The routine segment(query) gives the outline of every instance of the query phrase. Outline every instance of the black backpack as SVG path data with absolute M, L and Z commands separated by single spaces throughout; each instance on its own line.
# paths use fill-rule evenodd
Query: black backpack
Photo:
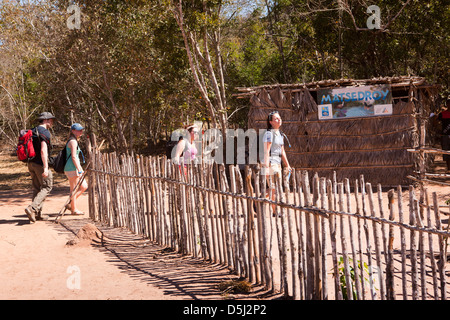
M 67 142 L 65 146 L 60 150 L 56 157 L 54 157 L 52 162 L 52 166 L 55 172 L 64 174 L 64 168 L 68 159 L 66 147 L 68 142 L 74 138 L 70 138 Z
M 64 173 L 64 168 L 66 163 L 68 159 L 67 157 L 67 153 L 66 148 L 67 144 L 66 144 L 63 149 L 59 151 L 58 155 L 54 158 L 53 163 L 53 168 L 55 172 L 60 173 Z

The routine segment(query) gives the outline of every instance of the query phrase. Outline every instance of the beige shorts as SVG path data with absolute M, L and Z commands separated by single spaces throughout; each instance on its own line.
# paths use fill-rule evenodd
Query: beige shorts
M 73 177 L 77 177 L 78 176 L 77 171 L 64 171 L 65 175 L 69 178 Z M 81 177 L 81 174 L 80 175 Z
M 276 189 L 276 184 L 275 175 L 277 172 L 281 178 L 282 176 L 282 168 L 280 164 L 271 164 L 269 168 L 263 167 L 262 174 L 266 175 L 266 181 L 269 188 L 269 189 L 274 190 Z
M 282 173 L 282 169 L 281 164 L 271 164 L 268 168 L 264 167 L 262 169 L 262 174 L 267 175 L 274 175 L 277 173 L 279 173 L 281 177 Z

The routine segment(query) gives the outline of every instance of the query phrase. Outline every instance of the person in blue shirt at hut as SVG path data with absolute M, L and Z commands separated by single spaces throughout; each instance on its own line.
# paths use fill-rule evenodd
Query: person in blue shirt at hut
M 282 124 L 282 120 L 278 111 L 273 111 L 268 115 L 267 126 L 267 130 L 263 136 L 264 150 L 264 156 L 262 172 L 263 174 L 272 176 L 272 182 L 269 186 L 269 194 L 274 201 L 276 196 L 275 183 L 275 175 L 278 174 L 282 177 L 282 163 L 290 173 L 291 169 L 286 154 L 284 146 L 284 139 L 285 135 L 281 132 L 280 128 Z M 272 205 L 273 213 L 275 215 L 276 206 Z

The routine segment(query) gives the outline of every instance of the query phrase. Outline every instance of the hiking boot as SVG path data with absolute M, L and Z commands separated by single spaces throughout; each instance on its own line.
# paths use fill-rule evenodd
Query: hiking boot
M 31 223 L 32 223 L 36 222 L 36 212 L 34 208 L 31 205 L 29 206 L 25 209 L 25 213 L 26 213 Z
M 49 216 L 41 213 L 40 211 L 36 217 L 36 220 L 43 221 L 47 221 L 49 218 Z

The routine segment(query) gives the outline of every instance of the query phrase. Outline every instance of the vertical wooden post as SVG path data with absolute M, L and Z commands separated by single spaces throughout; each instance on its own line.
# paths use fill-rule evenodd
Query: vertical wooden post
M 372 259 L 372 247 L 369 233 L 369 229 L 366 218 L 365 220 L 364 218 L 364 227 L 366 238 L 366 250 L 368 258 L 369 280 L 370 289 L 372 300 L 374 300 L 376 295 L 376 292 L 374 286 L 373 274 Z M 367 213 L 365 197 L 366 193 L 366 186 L 364 180 L 364 178 L 361 174 L 360 179 L 361 186 L 362 204 L 363 214 L 365 217 L 368 216 Z M 363 264 L 361 260 L 361 265 L 363 268 Z
M 322 271 L 322 300 L 328 300 L 328 283 L 327 278 L 328 270 L 327 263 L 327 233 L 328 235 L 327 227 L 327 223 L 328 219 L 321 217 L 321 223 L 322 223 L 321 227 L 322 237 L 321 241 L 322 245 L 321 249 L 322 263 L 321 267 Z M 321 206 L 320 204 L 321 209 L 326 209 L 327 203 L 326 182 L 326 178 L 322 177 L 320 180 L 320 190 Z
M 444 245 L 444 241 L 443 236 L 439 235 L 439 243 L 440 255 L 438 265 L 439 273 L 440 277 L 441 291 L 441 300 L 447 300 L 446 285 L 446 280 L 445 269 L 447 258 L 445 254 Z M 441 230 L 441 223 L 439 211 L 439 205 L 437 200 L 437 196 L 436 192 L 433 192 L 433 204 L 435 216 L 436 229 Z
M 288 242 L 286 210 L 288 210 L 285 207 L 281 207 L 281 217 L 276 216 L 275 219 L 278 220 L 281 218 L 281 237 L 280 258 L 282 274 L 281 280 L 282 280 L 284 291 L 284 295 L 285 297 L 289 296 L 288 276 L 287 263 L 287 254 Z M 283 190 L 283 186 L 282 179 L 280 173 L 276 173 L 275 177 L 276 181 L 278 202 L 286 203 L 286 199 L 285 190 Z
M 232 270 L 236 270 L 236 264 L 234 258 L 234 254 L 233 245 L 230 232 L 230 224 L 229 217 L 230 219 L 229 206 L 229 197 L 224 195 L 220 195 L 221 213 L 221 220 L 223 233 L 224 239 L 223 238 L 224 243 L 223 244 L 226 251 L 226 263 Z M 228 184 L 226 178 L 225 169 L 223 164 L 218 165 L 217 177 L 219 182 L 218 186 L 218 190 L 224 192 L 228 192 Z
M 337 254 L 336 226 L 336 216 L 330 211 L 329 218 L 330 239 L 331 243 L 333 268 L 334 277 L 335 295 L 335 300 L 342 300 L 343 298 L 341 289 L 339 281 L 339 272 Z M 333 190 L 333 186 L 331 180 L 327 180 L 328 206 L 330 210 L 335 211 L 335 204 Z
M 170 244 L 169 231 L 168 213 L 169 211 L 167 198 L 168 200 L 167 187 L 167 180 L 166 182 L 167 174 L 167 164 L 166 157 L 165 155 L 161 157 L 160 156 L 159 161 L 161 173 L 161 179 L 162 177 L 161 184 L 162 191 L 161 195 L 162 197 L 161 199 L 163 211 L 162 212 L 162 216 L 164 232 L 164 244 L 167 246 L 171 245 Z
M 299 293 L 298 274 L 298 269 L 299 264 L 298 257 L 299 256 L 297 242 L 295 239 L 301 236 L 297 232 L 295 218 L 296 210 L 287 209 L 287 222 L 289 234 L 290 244 L 291 259 L 292 269 L 291 274 L 292 272 L 292 295 L 294 299 L 299 299 L 300 295 Z M 295 169 L 292 169 L 291 176 L 293 181 L 294 187 L 294 191 L 292 195 L 293 199 L 293 203 L 295 206 Z M 287 193 L 287 198 L 290 199 L 289 182 L 285 178 L 285 189 Z
M 320 234 L 321 236 L 320 227 L 320 216 L 317 214 L 313 214 L 312 218 L 314 223 L 314 247 L 315 269 L 315 273 L 314 298 L 318 300 L 322 299 L 322 263 L 321 261 L 323 257 L 321 253 L 321 243 Z M 312 204 L 314 207 L 318 207 L 319 191 L 319 178 L 316 172 L 313 178 L 313 200 Z
M 385 262 L 387 262 L 388 256 L 388 247 L 387 249 L 388 241 L 386 231 L 386 224 L 381 224 L 381 230 L 383 241 L 383 250 L 384 254 Z M 377 184 L 378 201 L 380 216 L 380 218 L 384 219 L 385 217 L 384 213 L 383 204 L 382 188 L 381 184 Z
M 196 211 L 197 225 L 200 243 L 200 247 L 202 254 L 203 259 L 206 260 L 208 259 L 207 236 L 205 218 L 206 208 L 206 204 L 203 197 L 201 197 L 202 194 L 200 190 L 194 189 L 194 195 Z M 197 164 L 193 166 L 195 179 L 194 180 L 195 186 L 201 186 L 201 166 Z
M 420 276 L 421 290 L 422 300 L 426 300 L 426 280 L 425 275 L 426 277 L 425 270 L 426 264 L 425 259 L 424 236 L 423 231 L 419 231 L 418 233 L 419 237 L 419 246 L 418 251 L 420 259 L 420 263 L 417 265 L 420 266 Z M 420 211 L 419 207 L 419 203 L 416 198 L 414 201 L 414 212 L 416 220 L 416 224 L 419 228 L 423 228 L 424 226 L 421 216 L 419 212 Z
M 188 253 L 188 225 L 187 208 L 186 187 L 183 183 L 180 188 L 181 188 L 181 210 L 182 208 L 180 223 L 181 221 L 181 248 L 182 254 L 187 255 Z M 181 183 L 182 182 L 186 182 L 185 176 L 183 172 L 183 168 L 181 168 L 179 175 Z
M 344 269 L 344 275 L 346 282 L 346 294 L 348 300 L 353 300 L 353 283 L 350 272 L 348 255 L 347 254 L 347 249 L 346 232 L 344 224 L 344 219 L 343 215 L 340 215 L 340 234 L 342 250 Z M 344 213 L 344 187 L 343 183 L 338 183 L 338 192 L 339 198 L 338 202 L 339 206 L 339 211 Z
M 264 214 L 263 208 L 264 204 L 260 202 L 255 202 L 254 204 L 256 208 L 258 237 L 259 251 L 258 249 L 259 257 L 259 269 L 261 273 L 261 281 L 267 289 L 269 285 L 267 272 L 265 264 L 266 263 L 265 256 L 265 230 L 263 226 L 263 219 L 264 221 L 263 212 Z M 255 198 L 264 198 L 265 196 L 261 192 L 260 175 L 262 178 L 259 163 L 254 169 L 254 184 Z
M 173 175 L 173 168 L 172 163 L 170 159 L 165 159 L 166 172 L 167 186 L 167 197 L 166 201 L 167 201 L 168 210 L 167 214 L 168 224 L 169 244 L 171 248 L 175 250 L 176 246 L 176 236 L 174 220 L 174 215 L 175 211 L 174 204 L 174 197 L 175 193 L 173 190 L 173 183 L 169 181 Z M 146 216 L 147 219 L 147 213 Z M 147 207 L 148 208 L 148 204 Z
M 232 253 L 234 256 L 235 272 L 242 277 L 244 272 L 243 267 L 243 261 L 241 258 L 240 230 L 238 220 L 240 219 L 238 209 L 238 204 L 237 199 L 233 197 L 230 200 L 228 196 L 227 198 L 228 208 L 230 208 L 230 214 L 228 218 L 230 234 L 230 239 L 232 243 Z M 231 192 L 234 194 L 236 193 L 236 178 L 234 169 L 234 165 L 229 165 L 230 183 Z M 224 170 L 223 174 L 226 180 L 225 170 Z
M 96 156 L 97 150 L 93 149 L 89 155 L 90 162 L 91 164 L 91 168 L 88 173 L 88 185 L 89 183 L 88 192 L 89 213 L 89 217 L 94 221 L 98 221 L 98 219 L 96 207 L 95 202 L 96 204 L 95 185 L 96 177 L 97 173 L 94 171 L 97 170 L 96 163 Z
M 418 289 L 417 280 L 418 274 L 416 242 L 416 231 L 410 229 L 410 249 L 411 271 L 412 293 L 413 300 L 418 300 Z M 409 220 L 410 225 L 415 226 L 416 224 L 416 216 L 414 212 L 415 208 L 415 195 L 413 191 L 413 187 L 411 185 L 409 188 L 409 202 L 410 222 Z
M 305 227 L 304 220 L 305 213 L 300 210 L 296 216 L 297 220 L 298 248 L 299 255 L 298 259 L 299 263 L 298 274 L 300 285 L 300 299 L 302 300 L 306 299 L 306 279 L 305 281 L 307 267 L 306 266 L 306 260 L 307 258 L 304 231 Z M 302 179 L 302 175 L 301 171 L 297 171 L 295 175 L 295 182 L 297 187 L 298 199 L 298 204 L 301 208 L 304 206 L 303 195 Z
M 381 300 L 385 300 L 385 285 L 383 277 L 382 267 L 381 254 L 380 246 L 381 246 L 379 233 L 378 229 L 377 222 L 373 221 L 372 223 L 374 243 L 375 247 L 375 253 L 377 268 L 378 279 L 380 296 Z M 370 183 L 366 183 L 368 191 L 369 203 L 370 208 L 372 217 L 376 217 L 375 212 L 374 204 L 372 187 Z
M 404 228 L 400 228 L 401 247 L 402 265 L 402 288 L 403 300 L 407 300 L 407 290 L 406 263 L 406 249 L 405 230 Z M 398 199 L 399 219 L 399 223 L 402 224 L 404 223 L 403 213 L 402 194 L 402 190 L 401 186 L 398 186 L 397 191 Z
M 269 228 L 270 218 L 270 214 L 269 205 L 264 202 L 261 206 L 261 222 L 263 238 L 262 258 L 265 283 L 265 288 L 271 292 L 274 288 L 272 272 L 272 259 L 270 249 L 271 243 L 271 237 L 270 235 L 271 231 Z M 261 178 L 261 187 L 260 198 L 266 198 L 266 181 L 267 177 L 264 171 L 260 176 Z M 257 175 L 261 172 L 258 166 L 258 170 Z
M 251 262 L 252 258 L 248 252 L 251 251 L 252 242 L 249 224 L 249 217 L 251 214 L 251 210 L 248 204 L 249 202 L 241 198 L 237 202 L 241 204 L 242 216 L 242 220 L 240 216 L 239 209 L 236 213 L 237 221 L 236 221 L 238 240 L 239 238 L 240 261 L 244 268 L 244 272 L 243 276 L 249 278 L 249 275 L 252 271 L 252 264 Z M 239 165 L 235 165 L 234 169 L 236 176 L 236 180 L 237 184 L 236 193 L 243 195 L 245 195 L 244 188 L 244 183 L 239 169 Z
M 439 297 L 437 275 L 436 260 L 434 255 L 433 244 L 433 236 L 430 232 L 428 235 L 429 248 L 430 256 L 430 263 L 432 271 L 433 283 L 433 290 L 434 298 L 436 301 Z M 426 188 L 424 191 L 424 195 L 427 214 L 427 226 L 428 228 L 432 228 L 431 215 L 431 211 L 429 198 L 428 191 Z
M 221 220 L 220 199 L 218 194 L 210 193 L 214 203 L 214 218 L 215 232 L 217 244 L 219 261 L 220 263 L 225 264 L 227 260 L 226 259 L 226 255 L 223 243 L 224 236 L 222 232 L 223 230 L 221 227 Z M 209 172 L 209 176 L 210 188 L 214 189 L 219 188 L 219 182 L 215 183 L 213 175 L 214 173 L 214 168 L 216 168 L 217 164 L 212 164 Z M 216 171 L 216 177 L 218 177 L 217 170 Z
M 201 193 L 203 200 L 203 213 L 204 235 L 204 239 L 207 250 L 208 258 L 211 261 L 213 261 L 214 255 L 214 248 L 212 247 L 212 243 L 211 225 L 210 227 L 211 220 L 210 213 L 211 215 L 210 206 L 210 199 L 207 191 L 202 190 Z M 207 175 L 205 172 L 206 168 L 207 168 L 205 164 L 201 164 L 198 169 L 198 183 L 203 187 L 207 187 L 206 180 Z
M 317 292 L 315 286 L 315 281 L 316 277 L 315 275 L 316 269 L 314 264 L 315 260 L 314 253 L 315 255 L 314 244 L 314 236 L 311 218 L 311 214 L 305 211 L 306 221 L 306 269 L 306 300 L 313 300 L 316 296 Z M 302 171 L 302 185 L 305 198 L 305 207 L 311 207 L 312 205 L 309 182 L 308 173 L 307 171 Z
M 260 280 L 260 276 L 259 271 L 257 260 L 258 254 L 256 243 L 257 243 L 256 239 L 255 216 L 257 214 L 254 209 L 255 202 L 254 202 L 247 198 L 247 227 L 248 247 L 247 249 L 249 269 L 248 277 L 250 282 L 259 284 Z M 250 197 L 254 197 L 252 182 L 252 171 L 247 164 L 245 167 L 245 186 L 244 191 L 246 195 Z
M 358 266 L 356 251 L 354 240 L 353 223 L 354 217 L 348 216 L 349 234 L 351 247 L 353 266 L 355 281 L 355 286 L 356 296 L 357 300 L 362 300 L 361 285 L 362 277 L 360 271 L 362 270 Z M 345 178 L 344 181 L 345 190 L 347 202 L 347 212 L 351 214 L 351 197 L 350 184 L 349 179 Z
M 393 250 L 394 234 L 394 228 L 391 224 L 389 227 L 388 250 L 386 272 L 386 282 L 387 296 L 387 300 L 395 300 L 394 272 L 394 254 Z M 388 190 L 389 211 L 390 209 L 389 220 L 391 221 L 395 221 L 394 202 L 394 195 L 395 189 Z
M 360 207 L 359 186 L 359 180 L 355 178 L 354 186 L 354 190 L 356 206 L 356 214 L 358 215 L 357 220 L 358 235 L 357 237 L 358 241 L 359 261 L 359 267 L 355 269 L 356 273 L 361 280 L 361 290 L 362 300 L 366 300 L 366 291 L 365 286 L 366 284 L 364 272 L 365 268 L 364 269 L 363 250 L 362 245 L 361 222 L 361 217 L 360 219 L 362 208 L 362 203 Z

